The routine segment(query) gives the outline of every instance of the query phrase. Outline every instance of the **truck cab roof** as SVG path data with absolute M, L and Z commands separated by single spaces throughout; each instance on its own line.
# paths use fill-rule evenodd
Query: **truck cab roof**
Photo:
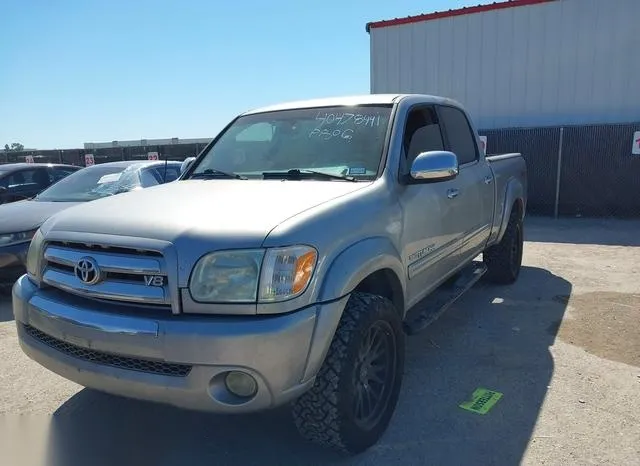
M 372 105 L 387 105 L 397 103 L 404 99 L 412 99 L 423 103 L 440 104 L 446 104 L 458 107 L 462 107 L 460 103 L 452 99 L 437 96 L 422 94 L 363 94 L 361 95 L 343 96 L 294 101 L 258 108 L 246 112 L 242 115 L 254 114 L 275 111 L 290 110 L 304 108 L 343 106 Z

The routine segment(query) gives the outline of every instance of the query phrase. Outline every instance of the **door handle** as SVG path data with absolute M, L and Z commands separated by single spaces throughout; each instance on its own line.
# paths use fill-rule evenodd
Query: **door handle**
M 487 175 L 486 177 L 485 175 L 484 182 L 486 184 L 491 184 L 493 180 L 493 176 L 489 175 Z
M 457 197 L 459 194 L 459 190 L 457 189 L 449 189 L 447 192 L 447 196 L 449 199 L 453 199 Z

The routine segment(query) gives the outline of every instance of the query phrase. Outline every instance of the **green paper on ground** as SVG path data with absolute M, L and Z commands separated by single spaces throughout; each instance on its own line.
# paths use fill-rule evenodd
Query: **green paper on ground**
M 503 394 L 495 391 L 482 388 L 477 388 L 472 395 L 472 399 L 459 405 L 460 408 L 483 415 L 487 413 L 501 398 Z

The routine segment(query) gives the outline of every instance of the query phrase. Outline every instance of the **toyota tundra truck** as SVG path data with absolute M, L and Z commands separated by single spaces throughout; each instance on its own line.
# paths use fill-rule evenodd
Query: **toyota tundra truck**
M 424 329 L 480 278 L 499 284 L 513 283 L 519 275 L 523 248 L 523 223 L 527 201 L 526 164 L 520 153 L 486 156 L 468 113 L 454 100 L 426 95 L 366 95 L 289 103 L 245 112 L 231 121 L 185 169 L 177 182 L 75 206 L 53 216 L 34 234 L 27 256 L 27 272 L 13 286 L 13 308 L 21 347 L 28 356 L 50 370 L 81 385 L 117 395 L 219 413 L 248 413 L 290 404 L 294 423 L 304 438 L 354 454 L 374 445 L 386 430 L 399 398 L 405 358 L 405 337 Z

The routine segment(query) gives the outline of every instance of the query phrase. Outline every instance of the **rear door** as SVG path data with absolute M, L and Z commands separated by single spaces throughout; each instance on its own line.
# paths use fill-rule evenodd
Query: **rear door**
M 457 177 L 455 211 L 455 228 L 461 239 L 455 258 L 458 265 L 471 260 L 481 252 L 489 236 L 493 212 L 491 176 L 492 172 L 488 165 L 480 153 L 474 132 L 465 113 L 458 108 L 451 106 L 439 106 L 438 111 L 444 131 L 446 149 L 456 154 L 459 162 L 459 173 Z

